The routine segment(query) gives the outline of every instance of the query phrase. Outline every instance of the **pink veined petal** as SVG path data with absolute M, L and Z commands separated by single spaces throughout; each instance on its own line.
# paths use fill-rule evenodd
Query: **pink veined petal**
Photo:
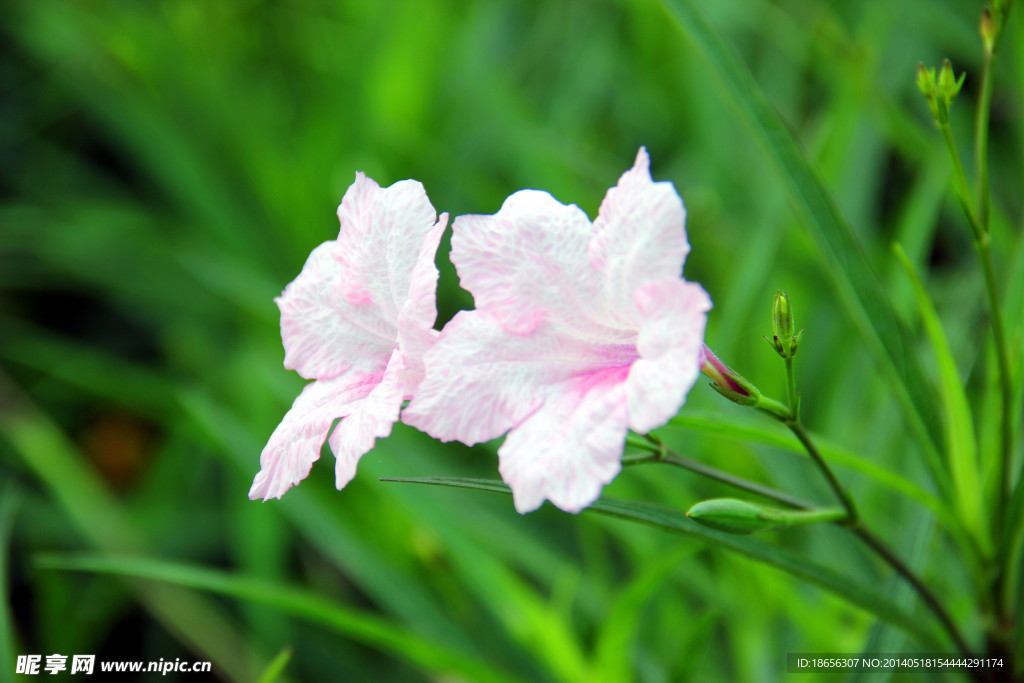
M 286 287 L 282 295 L 275 300 L 281 311 L 281 331 L 285 354 L 284 365 L 308 379 L 327 379 L 342 374 L 354 367 L 365 372 L 382 372 L 395 345 L 396 331 L 394 321 L 384 318 L 376 306 L 349 303 L 341 294 L 340 283 L 342 266 L 332 257 L 337 244 L 327 241 L 314 249 L 298 277 Z
M 633 294 L 642 284 L 664 278 L 680 278 L 689 247 L 684 227 L 685 210 L 681 199 L 670 182 L 653 182 L 649 170 L 649 158 L 645 149 L 640 148 L 634 165 L 605 196 L 594 224 L 596 232 L 589 249 L 589 259 L 594 268 L 601 272 L 609 307 L 621 318 L 629 322 L 635 322 Z
M 347 301 L 354 304 L 374 304 L 385 319 L 394 323 L 409 294 L 412 272 L 419 258 L 424 237 L 435 226 L 436 214 L 420 182 L 405 179 L 384 189 L 361 173 L 357 173 L 355 181 L 346 193 L 338 209 L 338 215 L 341 224 L 334 255 L 342 267 L 342 294 Z
M 524 335 L 509 334 L 498 319 L 482 311 L 461 311 L 445 326 L 438 340 L 425 357 L 426 375 L 402 416 L 403 421 L 443 441 L 457 440 L 470 445 L 495 438 L 525 419 L 541 406 L 546 396 L 567 379 L 592 372 L 594 368 L 628 365 L 636 355 L 632 347 L 599 347 L 559 334 L 555 326 L 545 323 Z
M 564 383 L 546 404 L 509 433 L 499 452 L 501 477 L 512 489 L 516 511 L 526 513 L 538 508 L 546 498 L 565 512 L 577 513 L 598 499 L 604 485 L 612 481 L 621 469 L 620 461 L 627 430 L 626 397 L 623 383 L 625 368 L 599 372 Z
M 451 259 L 457 268 L 462 286 L 474 295 L 476 309 L 495 315 L 510 332 L 525 335 L 545 321 L 574 330 L 576 335 L 589 341 L 615 339 L 619 331 L 605 327 L 606 312 L 601 309 L 599 274 L 589 265 L 587 253 L 593 230 L 588 218 L 577 206 L 561 204 L 548 193 L 534 190 L 522 190 L 508 197 L 497 214 L 460 216 L 454 220 Z
M 423 356 L 439 336 L 433 328 L 436 317 L 436 292 L 439 273 L 435 264 L 435 255 L 448 219 L 448 213 L 441 215 L 437 223 L 423 238 L 417 261 L 412 271 L 408 296 L 399 312 L 397 322 L 398 346 L 403 353 L 405 364 L 404 394 L 409 398 L 424 375 Z
M 336 459 L 336 488 L 340 490 L 355 476 L 359 459 L 374 447 L 376 439 L 389 436 L 393 425 L 398 419 L 404 393 L 403 388 L 404 360 L 401 352 L 395 351 L 379 384 L 374 387 L 365 398 L 353 404 L 352 409 L 339 423 L 332 432 L 328 441 Z
M 313 463 L 319 458 L 321 449 L 334 419 L 348 415 L 378 384 L 380 376 L 351 371 L 333 379 L 315 381 L 305 387 L 270 438 L 261 455 L 261 470 L 256 476 L 249 494 L 250 500 L 280 498 L 290 487 L 297 484 L 308 475 Z
M 678 279 L 664 279 L 645 285 L 636 292 L 636 304 L 643 320 L 637 347 L 640 358 L 633 363 L 626 386 L 630 428 L 639 433 L 646 433 L 664 424 L 676 414 L 685 402 L 686 395 L 699 377 L 707 313 L 711 308 L 710 298 L 700 285 Z

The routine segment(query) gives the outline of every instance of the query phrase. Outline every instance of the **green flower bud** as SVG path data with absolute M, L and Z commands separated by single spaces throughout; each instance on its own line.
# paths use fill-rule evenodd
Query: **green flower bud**
M 772 320 L 773 330 L 773 335 L 771 339 L 765 338 L 776 352 L 784 359 L 794 358 L 804 331 L 794 336 L 795 327 L 793 310 L 788 295 L 780 290 L 777 294 L 773 304 Z
M 737 534 L 745 534 L 800 525 L 838 522 L 847 518 L 846 512 L 839 508 L 826 508 L 811 510 L 783 510 L 732 498 L 720 498 L 703 501 L 696 504 L 687 512 L 687 516 L 705 526 L 728 533 Z
M 794 332 L 794 316 L 787 293 L 779 290 L 776 296 L 773 307 L 773 332 L 775 336 L 781 340 L 786 341 L 792 339 Z
M 944 59 L 937 81 L 937 85 L 939 94 L 945 102 L 947 108 L 952 104 L 962 87 L 966 75 L 966 71 L 960 75 L 959 79 L 955 78 L 954 71 L 949 59 Z
M 930 99 L 934 96 L 935 90 L 935 76 L 934 69 L 927 69 L 924 64 L 919 62 L 917 76 L 917 84 L 919 89 L 924 96 Z
M 998 31 L 989 8 L 986 6 L 983 10 L 979 28 L 979 31 L 982 38 L 986 55 L 992 55 L 993 53 Z

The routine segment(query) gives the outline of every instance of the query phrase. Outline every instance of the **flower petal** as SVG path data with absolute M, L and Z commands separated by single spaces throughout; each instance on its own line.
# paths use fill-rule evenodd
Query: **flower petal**
M 520 334 L 526 334 L 545 321 L 574 330 L 581 336 L 597 341 L 615 334 L 603 325 L 606 316 L 601 309 L 599 274 L 589 265 L 588 246 L 593 230 L 588 218 L 577 206 L 561 204 L 548 193 L 534 190 L 522 190 L 508 197 L 497 214 L 458 216 L 453 226 L 452 255 L 462 286 L 473 294 L 477 311 L 485 311 L 497 317 L 509 331 Z
M 386 319 L 394 323 L 409 294 L 413 268 L 419 260 L 424 237 L 435 225 L 436 213 L 420 183 L 413 180 L 404 180 L 382 189 L 375 181 L 358 172 L 355 181 L 347 191 L 338 209 L 338 214 L 341 224 L 334 255 L 342 266 L 342 293 L 349 303 L 373 303 Z
M 375 389 L 380 380 L 380 376 L 351 371 L 344 375 L 328 380 L 319 380 L 307 385 L 271 436 L 261 455 L 261 470 L 256 476 L 249 494 L 250 500 L 280 498 L 290 487 L 297 484 L 308 475 L 313 463 L 319 458 L 321 449 L 334 419 L 346 416 Z
M 645 283 L 664 278 L 680 278 L 689 247 L 684 227 L 685 210 L 681 199 L 670 182 L 653 182 L 649 170 L 649 158 L 645 149 L 640 148 L 633 169 L 623 174 L 616 187 L 610 189 L 603 200 L 594 226 L 596 233 L 590 245 L 589 258 L 592 265 L 603 274 L 605 290 L 610 308 L 626 321 L 634 321 L 633 293 Z
M 640 358 L 633 363 L 626 385 L 630 428 L 639 433 L 645 433 L 664 424 L 678 412 L 699 375 L 707 313 L 711 308 L 710 298 L 700 285 L 673 278 L 649 283 L 635 292 L 636 305 L 643 320 L 637 345 Z
M 349 303 L 341 294 L 342 267 L 334 257 L 337 243 L 325 242 L 314 249 L 298 277 L 286 287 L 283 294 L 275 300 L 281 311 L 281 330 L 285 353 L 284 365 L 308 379 L 326 379 L 340 375 L 354 367 L 366 372 L 382 372 L 395 345 L 396 331 L 394 321 L 386 319 L 376 306 Z
M 404 359 L 401 352 L 395 351 L 381 380 L 364 399 L 353 403 L 351 411 L 340 421 L 331 434 L 329 444 L 336 458 L 336 488 L 340 490 L 355 476 L 359 459 L 373 448 L 376 440 L 390 435 L 393 424 L 397 421 L 403 398 Z
M 426 375 L 403 414 L 403 421 L 443 441 L 457 440 L 470 445 L 495 438 L 528 417 L 544 402 L 545 396 L 568 378 L 587 373 L 596 365 L 624 364 L 615 355 L 617 351 L 594 346 L 557 334 L 553 325 L 544 323 L 529 334 L 509 334 L 498 319 L 481 311 L 461 311 L 445 326 L 437 342 L 425 356 Z
M 624 373 L 615 369 L 566 382 L 543 407 L 510 432 L 499 450 L 501 477 L 512 489 L 516 511 L 527 513 L 539 507 L 546 498 L 566 512 L 577 513 L 598 499 L 604 485 L 610 482 L 621 469 L 621 456 L 627 431 L 626 395 L 623 383 Z
M 436 292 L 439 273 L 435 263 L 435 255 L 442 235 L 447 224 L 448 214 L 442 214 L 437 223 L 423 238 L 417 261 L 412 271 L 408 296 L 399 312 L 397 321 L 398 347 L 403 353 L 405 364 L 404 396 L 409 397 L 424 376 L 423 356 L 436 340 L 439 334 L 433 328 L 437 316 L 436 303 Z

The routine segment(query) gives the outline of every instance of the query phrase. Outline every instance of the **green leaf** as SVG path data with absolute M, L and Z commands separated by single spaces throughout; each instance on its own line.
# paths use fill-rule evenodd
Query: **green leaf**
M 886 292 L 870 263 L 863 246 L 840 214 L 826 187 L 811 167 L 793 134 L 761 90 L 753 76 L 737 54 L 718 34 L 704 17 L 693 0 L 663 0 L 663 4 L 703 55 L 753 133 L 755 139 L 778 169 L 803 224 L 809 231 L 825 261 L 843 307 L 858 330 L 868 350 L 891 382 L 912 433 L 924 455 L 932 476 L 944 494 L 952 488 L 941 461 L 940 422 L 929 383 L 914 353 L 909 335 L 892 309 Z
M 483 663 L 388 622 L 372 614 L 327 600 L 323 595 L 303 589 L 191 565 L 141 557 L 105 555 L 48 554 L 37 557 L 37 564 L 43 568 L 94 572 L 159 581 L 190 588 L 208 591 L 233 598 L 264 604 L 294 616 L 323 625 L 346 637 L 407 661 L 439 675 L 457 673 L 475 681 L 516 681 Z
M 285 647 L 270 661 L 255 683 L 275 683 L 280 677 L 286 667 L 291 660 L 294 653 L 292 647 Z
M 599 500 L 587 509 L 596 513 L 653 526 L 676 533 L 697 538 L 733 551 L 754 560 L 774 567 L 794 577 L 808 582 L 835 594 L 886 621 L 902 628 L 917 638 L 922 645 L 934 646 L 940 641 L 932 631 L 924 629 L 914 615 L 893 606 L 885 596 L 870 587 L 856 584 L 831 569 L 767 544 L 705 528 L 688 519 L 683 512 L 645 502 Z M 510 494 L 508 486 L 498 481 L 456 477 L 428 477 L 424 478 L 388 478 L 381 481 L 427 484 Z
M 940 380 L 940 393 L 946 418 L 945 427 L 950 469 L 954 483 L 957 509 L 965 526 L 987 552 L 990 548 L 982 495 L 981 475 L 977 455 L 974 426 L 964 386 L 939 317 L 923 285 L 899 244 L 894 242 L 893 250 L 905 271 L 914 288 L 923 323 L 937 361 Z
M 606 616 L 597 635 L 594 651 L 595 664 L 594 671 L 600 681 L 616 682 L 630 680 L 634 668 L 633 641 L 646 605 L 670 577 L 674 570 L 695 552 L 692 548 L 682 548 L 658 558 L 653 558 L 619 595 L 606 612 Z

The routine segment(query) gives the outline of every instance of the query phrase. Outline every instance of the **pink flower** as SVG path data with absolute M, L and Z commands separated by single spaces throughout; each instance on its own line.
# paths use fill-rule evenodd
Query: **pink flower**
M 376 438 L 389 436 L 404 399 L 409 398 L 423 376 L 423 356 L 438 336 L 432 328 L 436 317 L 435 293 L 438 273 L 433 260 L 447 220 L 447 213 L 437 216 L 420 183 L 407 179 L 384 189 L 359 172 L 337 211 L 341 225 L 338 238 L 314 249 L 299 275 L 275 301 L 281 310 L 282 339 L 285 349 L 285 366 L 314 381 L 306 386 L 273 434 L 261 455 L 261 470 L 256 476 L 248 497 L 252 499 L 278 498 L 308 475 L 334 420 L 342 418 L 330 435 L 329 444 L 336 457 L 336 485 L 339 490 L 354 477 L 359 458 L 373 447 Z
M 681 279 L 683 263 L 689 250 L 684 227 L 685 209 L 671 183 L 651 181 L 647 151 L 641 149 L 634 165 L 606 195 L 594 224 L 576 205 L 565 206 L 543 191 L 523 190 L 510 196 L 496 215 L 459 217 L 454 223 L 452 257 L 464 287 L 473 294 L 477 310 L 460 312 L 443 329 L 439 340 L 425 356 L 426 375 L 402 420 L 444 441 L 455 440 L 471 445 L 509 433 L 499 452 L 501 476 L 512 490 L 518 512 L 535 510 L 546 499 L 566 511 L 578 512 L 593 502 L 621 469 L 621 455 L 628 428 L 643 434 L 663 424 L 678 412 L 700 371 L 706 314 L 712 303 L 701 286 Z

